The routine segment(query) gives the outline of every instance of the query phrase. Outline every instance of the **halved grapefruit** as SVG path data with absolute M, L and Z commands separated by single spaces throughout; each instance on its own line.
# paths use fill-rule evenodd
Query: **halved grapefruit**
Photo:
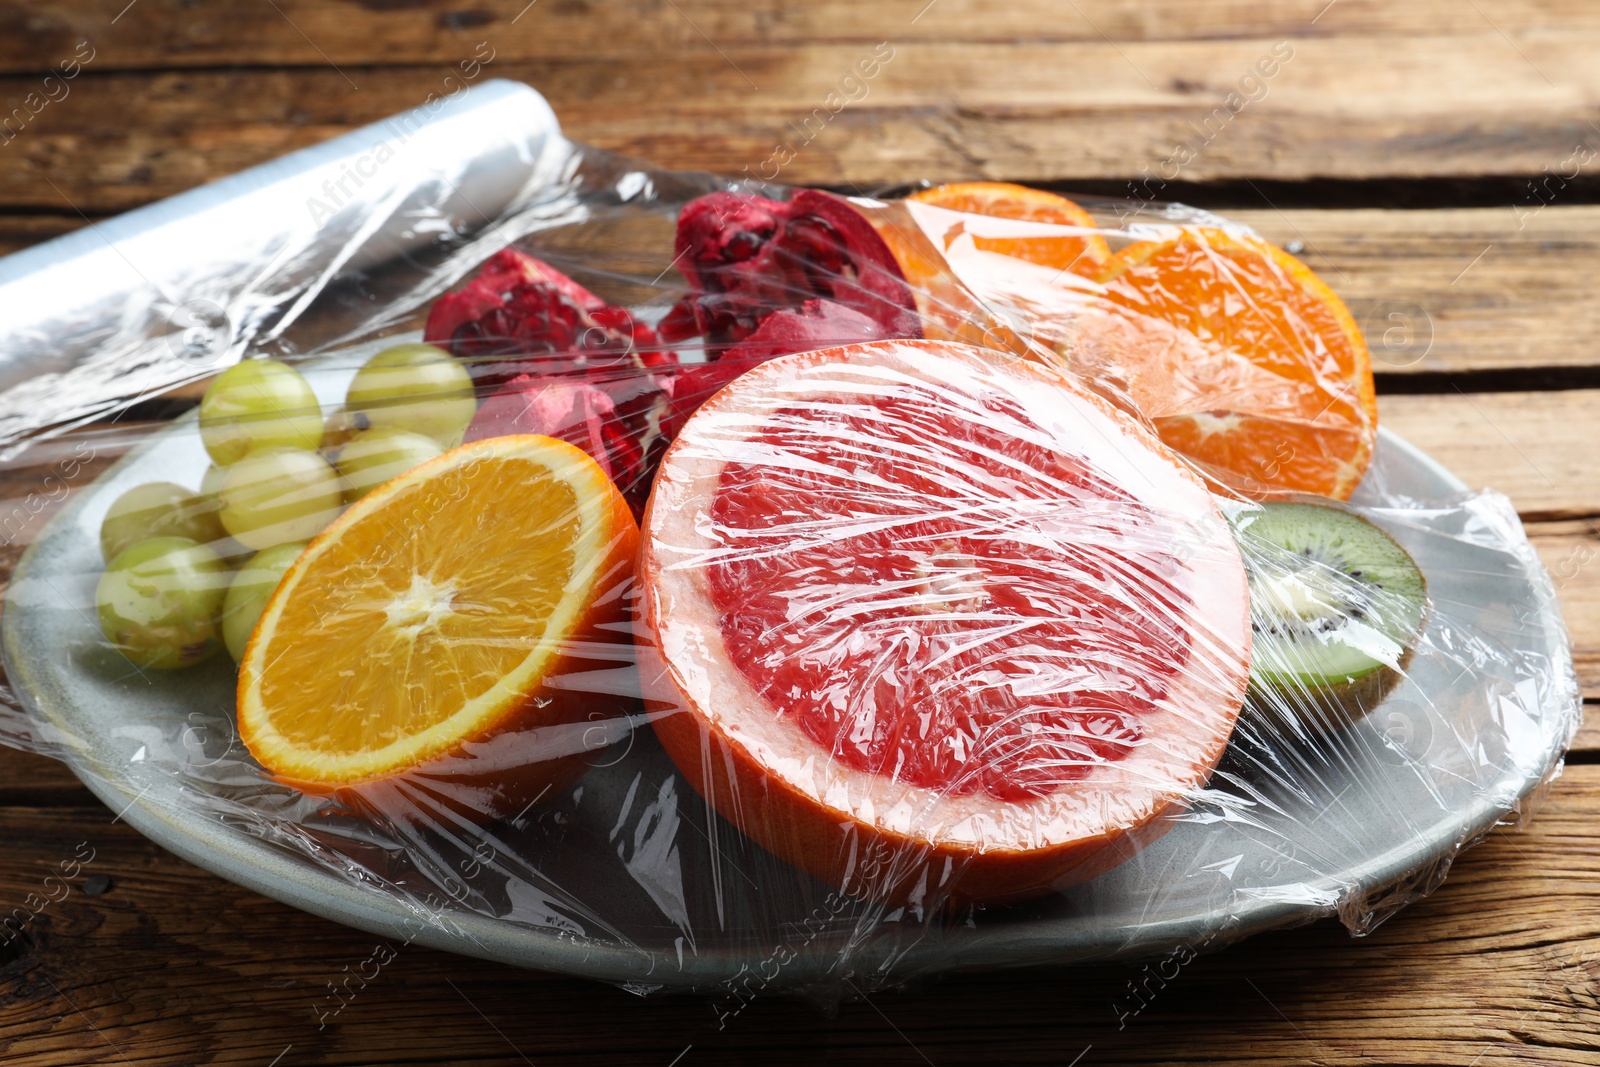
M 905 901 L 1020 899 L 1104 871 L 1162 833 L 1220 758 L 1245 694 L 1251 641 L 1245 572 L 1227 527 L 1199 478 L 1135 421 L 1052 368 L 947 341 L 888 340 L 779 357 L 740 376 L 697 410 L 664 457 L 645 519 L 640 562 L 645 632 L 657 659 L 647 686 L 660 739 L 687 779 L 724 816 L 772 852 L 853 894 Z

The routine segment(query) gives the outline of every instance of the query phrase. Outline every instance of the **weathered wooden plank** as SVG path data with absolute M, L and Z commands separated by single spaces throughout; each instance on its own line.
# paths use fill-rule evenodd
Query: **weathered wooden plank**
M 1600 705 L 1591 700 L 1585 703 L 1585 717 L 1575 737 L 1569 758 L 1580 761 L 1591 761 L 1595 753 L 1600 752 Z
M 1053 42 L 1139 42 L 1349 36 L 1375 40 L 1400 36 L 1451 34 L 1476 37 L 1498 29 L 1522 39 L 1552 26 L 1600 30 L 1600 15 L 1582 0 L 1480 0 L 1477 14 L 1447 0 L 1418 0 L 1401 6 L 1376 0 L 1203 0 L 1159 0 L 1133 5 L 1110 0 L 1083 0 L 1066 6 L 1049 0 L 1019 0 L 998 7 L 978 0 L 905 0 L 865 5 L 836 0 L 796 6 L 777 0 L 687 0 L 677 5 L 651 0 L 613 0 L 604 4 L 483 0 L 465 8 L 449 0 L 417 0 L 332 6 L 304 0 L 208 7 L 177 0 L 142 0 L 125 14 L 126 0 L 62 0 L 43 9 L 13 1 L 0 6 L 0 71 L 41 71 L 60 57 L 71 56 L 82 39 L 107 46 L 93 61 L 101 69 L 240 65 L 407 64 L 456 61 L 478 40 L 489 40 L 506 59 L 552 58 L 576 54 L 609 57 L 659 49 L 704 48 L 708 39 L 723 48 L 802 44 L 961 40 L 968 43 Z
M 93 797 L 64 764 L 56 760 L 0 746 L 0 806 L 45 806 L 94 804 Z
M 717 1026 L 732 1004 L 669 995 L 637 999 L 604 987 L 392 944 L 395 956 L 332 1017 L 329 986 L 362 969 L 379 939 L 318 920 L 215 879 L 149 845 L 101 808 L 0 808 L 8 848 L 0 864 L 0 900 L 8 913 L 45 889 L 45 878 L 78 858 L 71 893 L 44 906 L 26 926 L 32 946 L 0 965 L 0 1054 L 17 1067 L 99 1064 L 188 1065 L 200 1062 L 387 1064 L 410 1062 L 473 1064 L 787 1062 L 995 1063 L 1066 1063 L 1092 1045 L 1089 1063 L 1412 1064 L 1600 1063 L 1594 1026 L 1600 954 L 1600 767 L 1570 767 L 1528 829 L 1499 832 L 1464 856 L 1436 895 L 1404 911 L 1365 940 L 1352 940 L 1333 923 L 1267 936 L 1165 971 L 1163 981 L 1132 965 L 956 976 L 846 1004 L 829 1018 L 807 1003 L 759 997 Z M 81 887 L 90 875 L 110 878 L 105 893 L 88 897 Z M 1130 985 L 1148 990 L 1143 1009 L 1133 1013 Z
M 0 214 L 0 255 L 9 254 L 72 231 L 83 225 L 82 217 L 75 216 L 42 215 L 38 216 Z
M 1600 518 L 1577 521 L 1532 523 L 1529 528 L 1530 538 L 1552 578 L 1572 643 L 1574 663 L 1586 699 L 1600 701 Z M 1600 751 L 1600 720 L 1596 720 L 1592 732 L 1581 735 L 1576 748 Z
M 859 105 L 844 110 L 825 133 L 798 145 L 787 124 L 811 114 L 852 62 L 848 49 L 798 49 L 783 53 L 732 51 L 721 69 L 680 64 L 676 73 L 646 70 L 619 83 L 592 71 L 595 92 L 570 98 L 557 80 L 548 83 L 551 97 L 575 134 L 656 159 L 683 153 L 687 164 L 736 173 L 770 156 L 774 140 L 795 145 L 799 155 L 786 175 L 801 181 L 902 181 L 912 177 L 1129 178 L 1145 173 L 1202 181 L 1238 175 L 1275 178 L 1534 173 L 1565 160 L 1577 139 L 1593 135 L 1577 97 L 1600 71 L 1584 72 L 1587 36 L 1573 34 L 1524 43 L 1520 52 L 1496 33 L 1481 38 L 1415 37 L 1379 46 L 1340 39 L 1293 41 L 1291 58 L 1232 119 L 1216 111 L 1258 62 L 1272 57 L 1273 40 L 1108 45 L 1104 42 L 974 47 L 913 43 L 903 45 Z M 698 116 L 692 104 L 673 110 L 696 124 L 697 139 L 686 144 L 649 104 L 661 83 L 706 107 Z
M 1347 302 L 1367 334 L 1377 370 L 1384 374 L 1449 373 L 1527 369 L 1594 367 L 1600 364 L 1593 339 L 1600 336 L 1600 292 L 1592 283 L 1588 266 L 1600 260 L 1600 206 L 1535 207 L 1524 204 L 1496 208 L 1426 211 L 1342 210 L 1240 210 L 1227 213 L 1280 243 L 1302 242 L 1301 254 Z M 0 215 L 0 255 L 75 228 L 83 221 L 64 204 L 64 215 Z
M 1511 43 L 1490 29 L 1467 37 L 1432 36 L 1359 39 L 1196 41 L 959 44 L 941 40 L 895 43 L 892 59 L 841 97 L 841 84 L 873 50 L 866 43 L 712 47 L 687 43 L 599 62 L 594 57 L 494 59 L 481 74 L 522 79 L 545 91 L 573 136 L 670 165 L 755 173 L 782 142 L 797 150 L 782 176 L 800 182 L 889 183 L 917 178 L 1128 179 L 1147 173 L 1200 181 L 1239 176 L 1276 178 L 1533 174 L 1562 165 L 1585 138 L 1596 139 L 1585 102 L 1600 93 L 1600 69 L 1591 62 L 1600 32 L 1577 29 Z M 58 102 L 43 102 L 38 74 L 0 77 L 0 100 L 14 109 L 0 180 L 0 204 L 110 211 L 157 197 L 419 104 L 431 93 L 448 92 L 457 62 L 418 67 L 101 74 L 90 67 Z M 1276 48 L 1294 55 L 1247 98 L 1229 93 Z M 1182 144 L 1194 157 L 1170 164 Z
M 1388 210 L 1250 210 L 1226 212 L 1280 244 L 1303 243 L 1301 255 L 1348 304 L 1367 336 L 1375 370 L 1383 374 L 1450 373 L 1512 369 L 1592 367 L 1600 363 L 1594 340 L 1600 336 L 1600 292 L 1593 283 L 1592 264 L 1600 260 L 1600 206 L 1545 207 L 1529 192 L 1529 202 L 1484 209 L 1410 211 Z
M 1525 519 L 1585 517 L 1600 514 L 1600 482 L 1593 474 L 1600 466 L 1600 437 L 1594 425 L 1600 389 L 1541 392 L 1379 396 L 1380 421 L 1443 463 L 1474 488 L 1494 488 L 1509 495 Z

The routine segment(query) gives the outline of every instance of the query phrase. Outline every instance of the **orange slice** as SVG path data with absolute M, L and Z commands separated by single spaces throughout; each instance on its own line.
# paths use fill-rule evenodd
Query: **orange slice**
M 1358 327 L 1341 300 L 1305 264 L 1266 242 L 1211 227 L 1184 227 L 1161 240 L 1136 243 L 1111 256 L 1098 276 L 1104 287 L 1098 314 L 1079 318 L 1089 348 L 1097 335 L 1119 338 L 1109 346 L 1125 380 L 1165 383 L 1161 400 L 1133 395 L 1133 403 L 1152 419 L 1163 441 L 1227 486 L 1256 497 L 1294 490 L 1347 500 L 1369 465 L 1376 439 L 1377 409 L 1368 349 Z M 1175 384 L 1183 403 L 1172 404 Z
M 241 664 L 237 692 L 240 735 L 254 757 L 275 777 L 312 793 L 358 792 L 349 799 L 432 795 L 489 815 L 528 801 L 575 770 L 595 732 L 587 719 L 606 701 L 562 679 L 613 660 L 630 639 L 619 635 L 638 534 L 628 506 L 599 465 L 576 447 L 546 436 L 520 435 L 488 439 L 455 449 L 381 486 L 355 504 L 314 540 L 288 570 L 262 613 Z
M 1060 300 L 1074 289 L 1085 289 L 1111 252 L 1094 219 L 1076 203 L 1058 195 L 1007 183 L 969 182 L 937 186 L 901 200 L 870 206 L 856 203 L 890 248 L 915 296 L 925 335 L 1025 355 L 1050 342 L 1050 329 L 1036 330 L 1038 321 L 1058 318 Z M 1044 310 L 1037 313 L 1032 305 L 1042 303 Z
M 1062 196 L 1014 184 L 991 182 L 967 182 L 941 185 L 912 195 L 909 199 L 962 213 L 1073 228 L 1095 228 L 1098 224 L 1081 206 Z M 973 243 L 978 250 L 1000 254 L 1047 267 L 1090 275 L 1111 255 L 1106 240 L 1098 234 L 1042 233 L 1035 235 L 1006 237 L 974 234 Z

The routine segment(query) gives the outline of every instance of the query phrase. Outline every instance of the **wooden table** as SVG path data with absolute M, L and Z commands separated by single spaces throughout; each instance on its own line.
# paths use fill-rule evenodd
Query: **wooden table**
M 814 125 L 781 177 L 841 187 L 979 176 L 1184 200 L 1227 210 L 1302 253 L 1369 326 L 1386 423 L 1472 482 L 1510 495 L 1559 585 L 1587 698 L 1600 699 L 1600 132 L 1600 6 L 1589 0 L 913 0 L 535 0 L 232 0 L 8 0 L 0 5 L 0 98 L 14 118 L 0 138 L 0 249 L 11 251 L 418 104 L 469 60 L 543 90 L 574 137 L 671 165 L 740 173 Z M 759 999 L 722 1031 L 704 999 L 654 997 L 408 948 L 325 1030 L 315 1015 L 330 983 L 368 957 L 374 939 L 249 893 L 173 858 L 114 819 L 57 763 L 0 751 L 0 901 L 21 901 L 85 841 L 96 857 L 71 894 L 33 919 L 24 948 L 0 959 L 0 1056 L 7 1064 L 466 1064 L 795 1062 L 956 1063 L 1600 1063 L 1600 733 L 1587 728 L 1535 820 L 1468 851 L 1438 892 L 1359 941 L 1331 922 L 1260 938 L 1192 964 L 1121 1031 L 1112 1006 L 1138 971 L 1124 966 L 953 977 L 821 1012 L 809 1004 Z M 868 82 L 841 80 L 883 41 L 893 55 Z M 852 100 L 823 124 L 813 116 L 838 89 Z M 44 80 L 76 57 L 76 78 Z

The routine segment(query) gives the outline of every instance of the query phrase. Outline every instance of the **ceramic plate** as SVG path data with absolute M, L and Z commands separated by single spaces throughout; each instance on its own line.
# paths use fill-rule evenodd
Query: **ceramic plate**
M 1435 603 L 1466 611 L 1509 652 L 1464 676 L 1455 659 L 1418 652 L 1406 680 L 1374 714 L 1327 749 L 1286 748 L 1225 758 L 1217 788 L 1250 801 L 1229 816 L 1202 803 L 1160 841 L 1102 878 L 1026 907 L 983 912 L 970 922 L 949 926 L 891 923 L 845 944 L 831 927 L 783 955 L 783 984 L 803 985 L 829 970 L 887 980 L 933 971 L 1152 955 L 1178 946 L 1213 947 L 1254 932 L 1335 913 L 1358 925 L 1441 873 L 1458 849 L 1505 817 L 1559 762 L 1571 720 L 1570 656 L 1550 585 L 1505 503 L 1494 497 L 1450 536 L 1401 524 L 1390 527 L 1422 563 Z M 221 662 L 132 685 L 115 670 L 87 611 L 100 562 L 95 531 L 109 502 L 131 485 L 161 477 L 197 485 L 206 464 L 191 417 L 163 430 L 69 502 L 22 558 L 13 577 L 2 622 L 5 669 L 26 709 L 58 739 L 75 771 L 104 802 L 145 835 L 190 862 L 267 896 L 375 934 L 521 966 L 647 986 L 712 987 L 769 963 L 825 898 L 820 891 L 762 892 L 798 879 L 705 811 L 643 729 L 622 756 L 609 756 L 582 779 L 581 803 L 569 804 L 551 880 L 579 890 L 596 915 L 635 915 L 629 921 L 554 919 L 514 885 L 425 925 L 408 905 L 258 836 L 246 820 L 220 818 L 200 787 L 158 769 L 151 752 L 185 753 L 203 768 L 220 709 L 232 709 L 232 670 Z M 1357 501 L 1373 503 L 1455 501 L 1466 488 L 1448 470 L 1386 432 Z M 633 866 L 652 833 L 670 847 L 681 884 L 642 885 Z M 336 403 L 360 351 L 315 376 L 318 391 Z M 496 840 L 527 848 L 543 872 L 539 841 L 502 827 Z

